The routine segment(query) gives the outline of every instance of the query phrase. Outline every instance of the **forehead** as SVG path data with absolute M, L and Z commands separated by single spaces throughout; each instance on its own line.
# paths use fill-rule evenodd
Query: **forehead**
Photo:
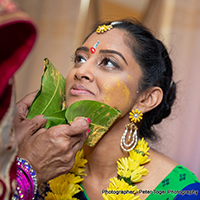
M 128 40 L 128 34 L 123 30 L 115 28 L 103 33 L 98 33 L 94 32 L 84 43 L 83 46 L 85 46 L 89 48 L 95 45 L 98 40 L 99 42 L 99 43 L 96 50 L 97 50 L 97 53 L 100 50 L 104 50 L 108 49 L 110 50 L 114 50 L 120 53 L 124 56 L 127 61 L 128 64 L 135 63 L 135 59 L 133 55 L 133 53 L 130 47 L 126 44 Z
M 83 45 L 89 48 L 95 45 L 98 40 L 99 42 L 99 43 L 96 49 L 97 52 L 94 54 L 99 54 L 97 53 L 101 50 L 105 50 L 107 49 L 116 51 L 122 54 L 125 59 L 127 63 L 127 67 L 131 77 L 135 72 L 141 76 L 142 73 L 140 68 L 134 57 L 133 53 L 131 49 L 126 43 L 129 41 L 127 37 L 128 37 L 128 33 L 123 30 L 115 28 L 112 29 L 103 33 L 98 33 L 94 32 L 85 42 Z
M 115 28 L 112 29 L 106 32 L 102 33 L 98 33 L 94 32 L 85 42 L 83 45 L 85 46 L 89 45 L 89 46 L 93 45 L 92 46 L 99 40 L 99 47 L 100 45 L 104 48 L 115 50 L 117 50 L 123 52 L 123 50 L 129 50 L 130 52 L 130 48 L 125 44 L 125 39 L 127 36 L 125 35 L 127 35 L 125 31 Z

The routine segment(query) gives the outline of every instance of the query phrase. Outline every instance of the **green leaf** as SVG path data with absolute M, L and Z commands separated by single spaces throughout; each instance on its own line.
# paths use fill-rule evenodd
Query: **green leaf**
M 91 147 L 95 145 L 103 135 L 119 116 L 120 116 L 121 112 L 112 108 L 106 104 L 95 101 L 88 100 L 84 100 L 76 102 L 70 105 L 67 109 L 63 110 L 65 106 L 65 79 L 52 64 L 47 58 L 44 61 L 45 65 L 43 74 L 41 80 L 41 85 L 40 89 L 35 98 L 29 110 L 28 119 L 32 118 L 37 115 L 43 114 L 47 120 L 46 129 L 56 125 L 70 123 L 77 117 L 86 117 L 91 119 L 90 132 L 88 137 L 85 143 Z
M 103 135 L 119 116 L 120 116 L 121 112 L 103 103 L 97 102 L 98 101 L 85 100 L 81 100 L 83 101 L 78 101 L 72 104 L 68 107 L 66 111 L 65 116 L 68 122 L 70 123 L 77 117 L 86 117 L 91 119 L 90 130 L 89 136 L 85 142 L 85 144 L 86 144 L 92 147 L 96 144 Z
M 44 60 L 45 67 L 44 65 L 44 72 L 41 78 L 41 85 L 40 89 L 35 98 L 30 108 L 29 113 L 26 119 L 30 119 L 37 115 L 38 115 L 42 114 L 47 116 L 50 114 L 57 112 L 61 110 L 65 107 L 65 79 L 46 57 Z M 49 121 L 47 124 L 49 127 L 48 123 L 50 123 Z
M 66 109 L 49 115 L 44 116 L 45 119 L 46 117 L 47 121 L 46 127 L 47 129 L 49 128 L 56 125 L 64 124 L 68 124 L 68 122 L 66 120 L 65 115 Z

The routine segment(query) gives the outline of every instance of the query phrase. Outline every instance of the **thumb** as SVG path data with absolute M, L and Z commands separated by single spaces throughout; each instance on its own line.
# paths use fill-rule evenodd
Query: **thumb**
M 17 103 L 16 108 L 17 106 L 17 111 L 18 115 L 24 118 L 26 118 L 27 114 L 28 114 L 28 110 L 30 107 L 38 91 L 38 90 L 34 92 L 33 92 L 29 94 L 28 94 L 18 102 Z

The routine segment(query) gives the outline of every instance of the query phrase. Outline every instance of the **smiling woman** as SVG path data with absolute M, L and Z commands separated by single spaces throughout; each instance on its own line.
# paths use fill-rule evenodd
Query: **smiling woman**
M 72 197 L 79 199 L 103 199 L 119 199 L 170 199 L 179 198 L 177 194 L 182 194 L 184 188 L 195 191 L 199 190 L 200 184 L 196 177 L 189 170 L 162 154 L 149 147 L 147 142 L 143 139 L 155 140 L 157 136 L 154 132 L 152 126 L 162 121 L 165 117 L 169 116 L 176 95 L 176 85 L 172 79 L 172 65 L 168 53 L 163 44 L 152 35 L 150 31 L 138 22 L 131 20 L 124 20 L 117 22 L 110 22 L 97 25 L 95 29 L 86 39 L 82 45 L 75 51 L 74 62 L 74 66 L 70 71 L 66 79 L 66 106 L 68 107 L 73 103 L 82 100 L 94 100 L 107 104 L 111 107 L 121 111 L 121 115 L 102 137 L 94 147 L 83 145 L 83 151 L 79 152 L 76 157 L 74 166 L 69 174 L 57 178 L 49 182 L 50 191 L 44 199 L 72 199 Z M 197 193 L 189 194 L 185 194 L 183 198 L 197 198 Z

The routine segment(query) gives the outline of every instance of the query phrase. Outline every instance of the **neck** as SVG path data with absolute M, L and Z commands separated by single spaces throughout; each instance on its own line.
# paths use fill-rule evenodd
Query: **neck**
M 86 171 L 87 177 L 95 177 L 95 179 L 99 179 L 101 182 L 103 178 L 104 179 L 107 180 L 114 176 L 116 177 L 117 175 L 117 160 L 122 157 L 127 157 L 128 153 L 123 151 L 120 146 L 120 140 L 125 128 L 125 126 L 120 124 L 115 124 L 115 126 L 111 127 L 109 130 L 94 147 L 90 147 L 86 145 L 83 147 L 85 156 L 88 161 L 88 163 L 86 167 Z

